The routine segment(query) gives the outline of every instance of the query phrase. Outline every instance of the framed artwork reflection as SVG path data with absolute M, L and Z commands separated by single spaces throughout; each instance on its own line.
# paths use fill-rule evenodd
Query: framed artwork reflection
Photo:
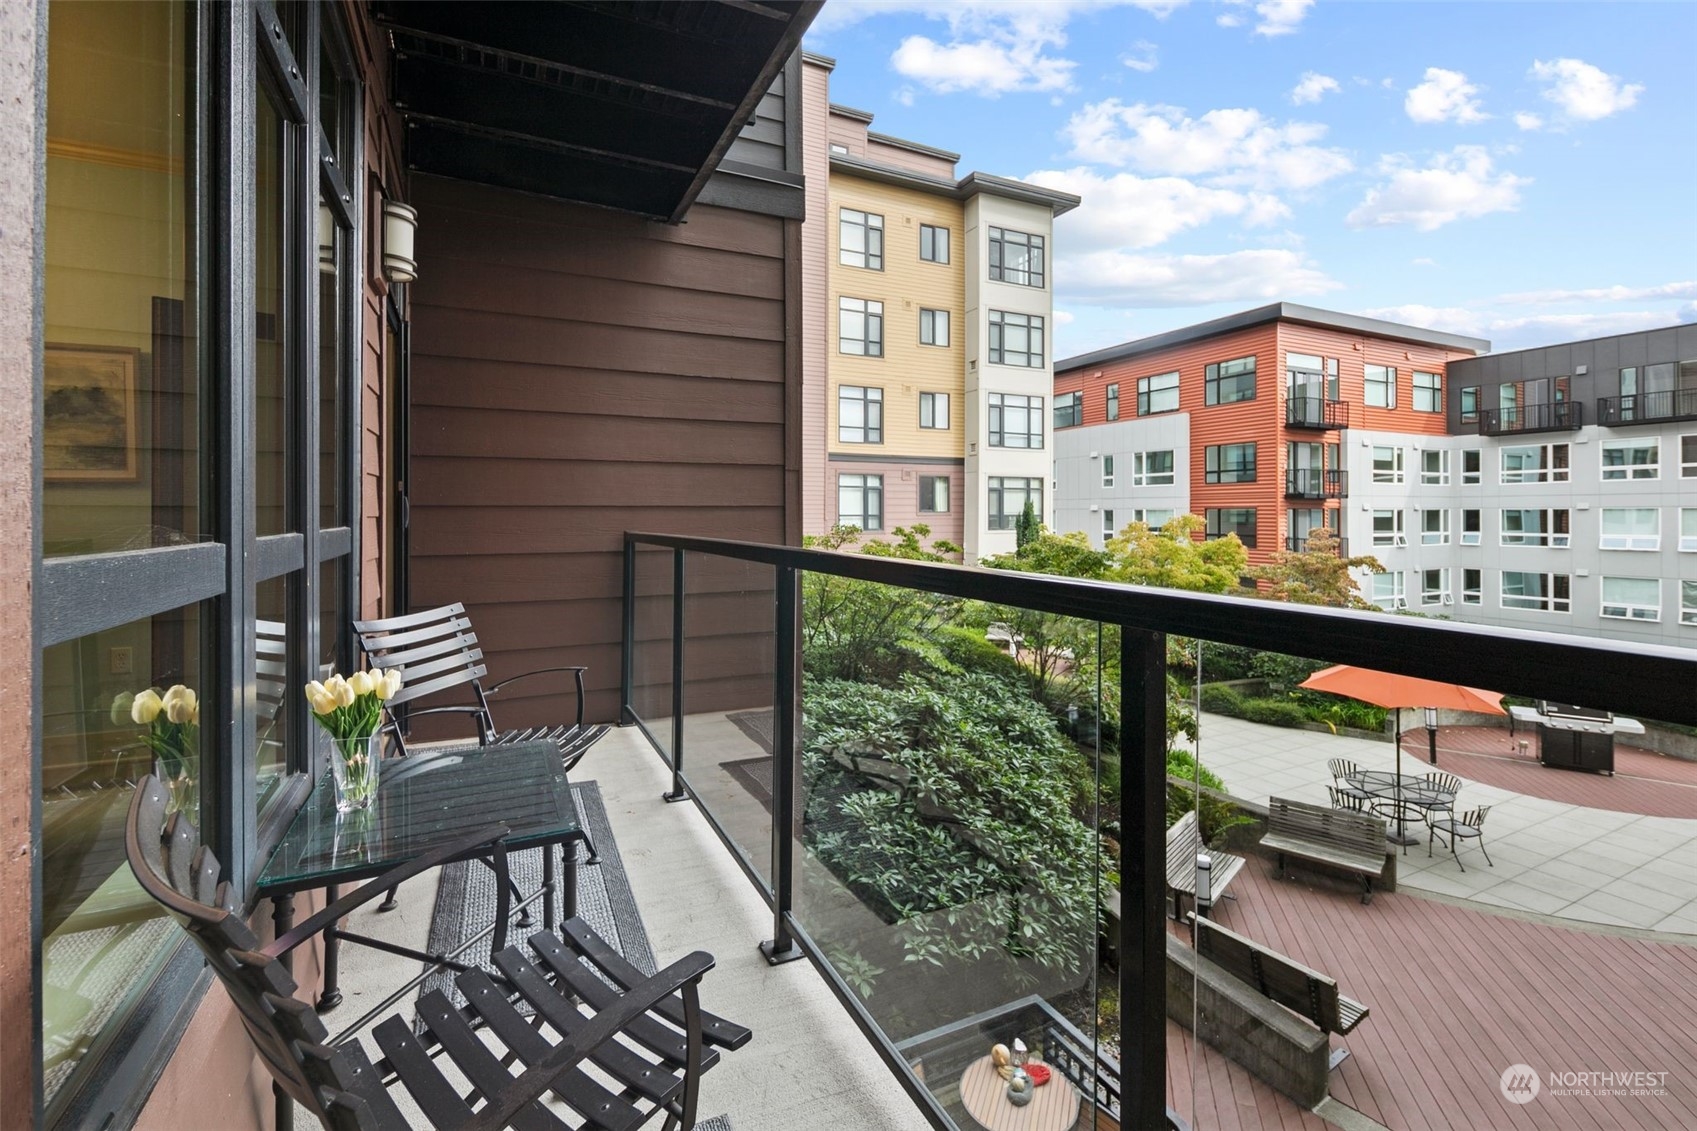
M 44 347 L 43 432 L 43 474 L 46 481 L 135 481 L 138 477 L 137 383 L 141 352 L 137 349 L 49 344 Z

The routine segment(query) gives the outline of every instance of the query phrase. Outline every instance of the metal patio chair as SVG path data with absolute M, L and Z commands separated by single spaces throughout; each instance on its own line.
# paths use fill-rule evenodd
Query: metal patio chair
M 1360 787 L 1346 781 L 1347 776 L 1359 772 L 1359 766 L 1348 759 L 1335 758 L 1328 761 L 1328 768 L 1334 780 L 1334 786 L 1338 790 L 1363 804 L 1351 808 L 1359 808 L 1370 806 L 1373 800 L 1372 795 Z
M 1448 805 L 1431 804 L 1427 806 L 1425 815 L 1428 823 L 1445 813 L 1453 817 L 1454 803 L 1463 784 L 1462 780 L 1455 774 L 1446 772 L 1433 772 L 1425 775 L 1424 782 L 1434 792 L 1448 798 Z
M 1343 786 L 1333 785 L 1327 787 L 1332 809 L 1364 813 L 1369 811 L 1369 806 L 1363 798 Z
M 456 1009 L 439 990 L 418 999 L 418 1028 L 397 1012 L 371 1030 L 380 1057 L 373 1061 L 360 1037 L 332 1040 L 314 1007 L 294 997 L 297 985 L 281 959 L 340 919 L 394 885 L 482 846 L 498 851 L 507 830 L 497 826 L 375 878 L 264 946 L 244 921 L 229 882 L 220 880 L 220 864 L 183 812 L 167 817 L 167 790 L 149 775 L 131 800 L 126 831 L 127 860 L 144 890 L 170 912 L 196 943 L 237 1007 L 248 1034 L 281 1095 L 310 1110 L 331 1131 L 401 1131 L 411 1126 L 389 1090 L 400 1084 L 437 1129 L 635 1129 L 664 1111 L 666 1131 L 686 1131 L 695 1124 L 700 1075 L 718 1063 L 717 1048 L 740 1049 L 751 1032 L 700 1010 L 698 985 L 715 960 L 699 950 L 650 977 L 641 974 L 576 918 L 562 925 L 562 935 L 539 931 L 528 939 L 529 955 L 514 945 L 493 956 L 498 975 L 471 968 L 455 980 L 468 1005 Z
M 1461 870 L 1465 873 L 1465 866 L 1461 863 L 1457 849 L 1457 839 L 1477 839 L 1488 866 L 1494 867 L 1483 844 L 1482 827 L 1491 806 L 1482 806 L 1464 813 L 1458 818 L 1452 813 L 1449 817 L 1436 819 L 1430 823 L 1428 854 L 1432 856 L 1432 846 L 1436 835 L 1442 833 L 1448 835 L 1451 850 Z

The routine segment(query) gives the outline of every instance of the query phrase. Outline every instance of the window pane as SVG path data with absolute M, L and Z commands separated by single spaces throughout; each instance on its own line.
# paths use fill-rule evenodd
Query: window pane
M 255 432 L 254 467 L 257 535 L 264 536 L 288 532 L 292 528 L 287 508 L 291 442 L 287 401 L 289 383 L 286 327 L 292 322 L 285 301 L 289 199 L 287 184 L 287 124 L 263 82 L 258 86 L 255 152 L 255 224 L 253 233 L 255 325 Z
M 345 237 L 326 207 L 321 205 L 319 225 L 319 267 L 320 497 L 320 524 L 327 528 L 346 525 L 344 501 L 344 465 L 346 446 L 342 429 L 344 413 L 344 338 L 340 307 L 342 262 Z
M 297 737 L 289 733 L 290 711 L 284 708 L 288 694 L 285 649 L 288 645 L 288 590 L 290 574 L 260 583 L 257 587 L 256 638 L 256 724 L 253 738 L 256 754 L 257 812 L 263 813 L 269 800 L 288 772 L 290 753 Z
M 54 4 L 48 62 L 42 450 L 42 541 L 47 556 L 175 544 L 200 538 L 199 280 L 192 214 L 197 180 L 191 138 L 192 10 L 180 4 Z

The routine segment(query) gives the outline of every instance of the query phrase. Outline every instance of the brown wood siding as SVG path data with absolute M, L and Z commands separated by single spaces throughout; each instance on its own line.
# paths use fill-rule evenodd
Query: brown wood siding
M 590 718 L 610 721 L 617 716 L 621 642 L 622 534 L 630 529 L 784 542 L 787 535 L 786 454 L 790 445 L 786 385 L 786 232 L 780 219 L 702 206 L 678 227 L 467 184 L 418 178 L 420 280 L 413 286 L 411 603 L 415 609 L 460 600 L 469 606 L 495 678 L 539 666 L 587 664 Z M 732 682 L 770 669 L 770 629 L 771 597 L 766 589 L 698 604 L 692 580 L 690 670 Z M 559 720 L 559 689 L 539 679 L 502 696 L 499 721 L 507 727 Z

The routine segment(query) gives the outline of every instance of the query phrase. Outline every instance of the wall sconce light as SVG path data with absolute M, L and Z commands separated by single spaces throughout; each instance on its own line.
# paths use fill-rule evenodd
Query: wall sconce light
M 321 204 L 318 217 L 318 262 L 320 273 L 327 275 L 335 275 L 337 268 L 336 239 L 336 226 L 334 214 L 328 206 Z
M 385 199 L 382 206 L 383 220 L 383 248 L 382 263 L 385 276 L 393 283 L 408 283 L 417 278 L 417 265 L 414 252 L 417 221 L 417 210 L 400 202 Z

